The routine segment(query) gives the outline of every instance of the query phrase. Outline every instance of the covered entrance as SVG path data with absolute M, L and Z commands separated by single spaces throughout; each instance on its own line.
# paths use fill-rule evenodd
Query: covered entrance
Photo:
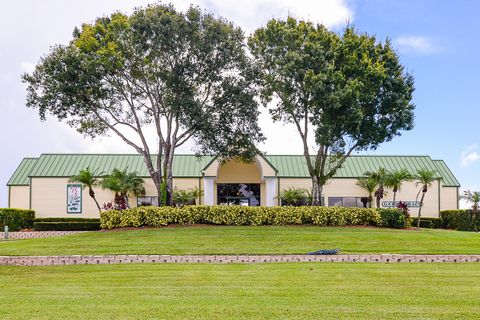
M 231 205 L 254 206 L 260 206 L 261 200 L 261 188 L 260 184 L 252 183 L 247 184 L 245 183 L 217 183 L 217 204 L 222 205 Z
M 253 162 L 247 163 L 234 159 L 221 163 L 215 159 L 203 169 L 204 195 L 204 203 L 208 205 L 231 205 L 254 206 L 271 206 L 276 205 L 277 176 L 277 170 L 261 155 L 257 155 Z

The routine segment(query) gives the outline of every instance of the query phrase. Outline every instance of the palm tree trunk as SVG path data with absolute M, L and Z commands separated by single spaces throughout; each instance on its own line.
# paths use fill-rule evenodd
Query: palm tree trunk
M 393 194 L 393 201 L 395 205 L 396 197 L 396 191 L 394 191 Z
M 89 194 L 90 196 L 94 201 L 99 211 L 100 214 L 101 212 L 101 208 L 95 196 L 95 192 L 93 190 L 91 186 L 87 186 L 89 187 Z
M 417 228 L 420 228 L 421 213 L 423 205 L 423 203 L 426 192 L 422 192 L 422 196 L 420 202 L 420 207 L 418 213 Z

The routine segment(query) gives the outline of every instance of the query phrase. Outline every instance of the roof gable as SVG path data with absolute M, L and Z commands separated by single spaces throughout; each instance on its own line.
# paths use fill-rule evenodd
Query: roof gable
M 24 158 L 20 163 L 19 165 L 7 183 L 7 186 L 16 186 L 29 185 L 29 176 L 38 159 L 36 158 Z

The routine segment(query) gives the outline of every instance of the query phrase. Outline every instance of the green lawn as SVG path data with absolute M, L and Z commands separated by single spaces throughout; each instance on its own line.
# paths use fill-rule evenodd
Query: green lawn
M 373 228 L 326 228 L 310 226 L 268 226 L 256 227 L 195 226 L 191 227 L 170 227 L 166 228 L 120 231 L 93 232 L 58 238 L 0 241 L 0 255 L 63 255 L 86 254 L 301 254 L 320 249 L 340 248 L 343 253 L 387 253 L 432 254 L 480 254 L 480 233 L 425 229 L 419 230 L 400 230 Z
M 342 319 L 478 319 L 480 311 L 480 264 L 389 264 L 299 263 L 293 264 L 222 265 L 193 264 L 187 265 L 117 265 L 46 267 L 0 267 L 0 301 L 1 319 Z

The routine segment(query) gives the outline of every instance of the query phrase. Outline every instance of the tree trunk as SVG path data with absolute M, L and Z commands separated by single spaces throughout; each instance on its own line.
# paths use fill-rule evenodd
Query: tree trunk
M 369 208 L 372 208 L 373 197 L 371 193 L 370 192 L 368 200 Z
M 323 205 L 321 202 L 321 198 L 323 190 L 323 185 L 320 184 L 320 180 L 318 176 L 313 176 L 312 179 L 312 206 L 319 206 Z
M 395 205 L 396 197 L 397 190 L 395 190 L 394 188 L 393 193 L 393 201 Z
M 95 196 L 95 192 L 93 190 L 91 186 L 87 186 L 89 187 L 89 194 L 90 196 L 94 201 L 99 211 L 100 214 L 101 212 L 101 208 Z
M 172 203 L 173 183 L 173 162 L 174 150 L 171 145 L 168 145 L 164 147 L 164 164 L 163 162 L 165 185 L 166 201 L 166 205 L 171 207 Z
M 380 186 L 375 193 L 376 201 L 377 208 L 380 208 L 380 204 L 382 197 L 383 199 L 384 190 L 383 186 Z
M 418 213 L 417 228 L 420 228 L 421 213 L 423 205 L 423 203 L 426 192 L 422 192 L 422 196 L 420 202 L 420 207 Z

